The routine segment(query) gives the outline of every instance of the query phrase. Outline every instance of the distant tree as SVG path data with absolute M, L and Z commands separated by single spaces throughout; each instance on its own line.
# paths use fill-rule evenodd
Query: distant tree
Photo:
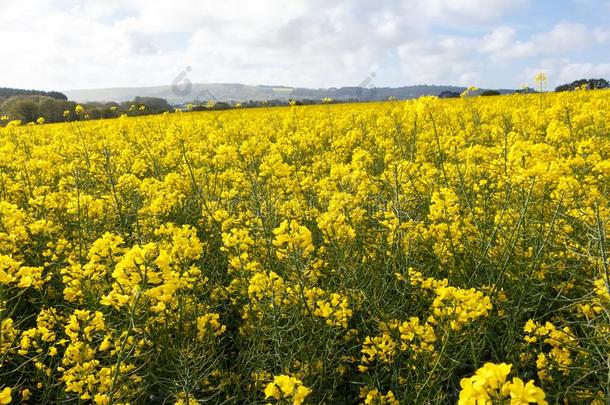
M 68 99 L 68 97 L 64 94 L 60 92 L 54 91 L 50 91 L 43 95 L 53 98 L 57 100 L 62 100 L 67 101 Z
M 85 115 L 90 119 L 96 119 L 109 118 L 114 115 L 111 115 L 108 107 L 104 103 L 100 102 L 91 102 L 87 103 L 81 104 L 85 111 Z
M 501 94 L 501 93 L 495 90 L 485 90 L 480 93 L 481 96 L 497 96 Z
M 520 94 L 527 94 L 534 93 L 538 92 L 534 89 L 530 87 L 523 87 L 523 88 L 515 90 L 514 94 L 515 93 Z
M 39 105 L 40 116 L 44 118 L 46 123 L 47 122 L 51 123 L 56 122 L 61 122 L 65 120 L 63 115 L 64 111 L 69 110 L 73 110 L 75 106 L 75 103 L 64 100 L 56 99 L 49 97 L 40 97 L 38 101 Z
M 605 89 L 610 87 L 610 83 L 605 79 L 599 78 L 601 79 L 582 79 L 574 81 L 568 84 L 563 84 L 556 87 L 555 91 L 558 92 L 569 91 L 573 91 L 584 87 L 590 90 L 597 89 Z
M 39 104 L 35 100 L 28 98 L 21 98 L 9 103 L 7 107 L 4 109 L 9 117 L 13 119 L 19 120 L 25 123 L 34 122 L 40 117 L 41 117 Z
M 19 95 L 7 98 L 0 106 L 0 115 L 7 115 L 11 119 L 17 119 L 26 122 L 34 122 L 40 117 L 44 118 L 46 123 L 61 122 L 65 120 L 63 113 L 67 110 L 74 110 L 76 103 L 64 100 L 57 99 L 46 96 Z
M 0 97 L 4 97 L 6 98 L 14 96 L 47 96 L 59 100 L 64 100 L 64 101 L 68 100 L 67 96 L 62 93 L 54 91 L 48 92 L 37 90 L 30 90 L 10 88 L 0 88 Z
M 216 103 L 215 103 L 213 108 L 216 110 L 222 110 L 231 109 L 232 107 L 229 103 L 223 102 L 218 102 Z
M 561 92 L 574 90 L 570 87 L 570 84 L 563 84 L 561 85 L 560 85 L 555 88 L 555 92 Z
M 173 110 L 169 104 L 166 99 L 154 97 L 137 97 L 133 100 L 133 104 L 139 107 L 141 106 L 145 106 L 148 113 L 155 114 Z
M 194 104 L 190 107 L 190 111 L 196 111 L 194 112 L 201 111 L 207 111 L 211 109 L 211 107 L 208 107 L 205 102 L 204 104 Z
M 460 97 L 460 93 L 448 90 L 445 90 L 438 94 L 439 99 L 440 98 L 458 98 Z

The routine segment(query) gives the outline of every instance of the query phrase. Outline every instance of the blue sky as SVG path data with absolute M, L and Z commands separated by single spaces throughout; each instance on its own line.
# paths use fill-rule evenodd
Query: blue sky
M 446 84 L 509 88 L 532 85 L 534 75 L 541 70 L 547 73 L 550 87 L 584 77 L 610 77 L 610 0 L 292 0 L 224 1 L 192 0 L 171 1 L 163 0 L 36 0 L 20 2 L 0 0 L 0 35 L 4 55 L 0 64 L 0 86 L 66 90 L 78 88 L 120 87 L 170 84 L 188 65 L 191 82 L 222 82 L 316 87 L 357 86 L 375 72 L 371 85 L 380 87 L 419 84 Z

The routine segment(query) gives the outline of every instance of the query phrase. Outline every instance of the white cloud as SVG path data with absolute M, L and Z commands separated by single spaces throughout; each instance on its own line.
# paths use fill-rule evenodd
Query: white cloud
M 484 38 L 482 49 L 493 53 L 495 57 L 502 59 L 517 59 L 563 55 L 584 50 L 597 45 L 610 41 L 610 30 L 603 27 L 589 28 L 582 24 L 566 22 L 561 22 L 552 27 L 549 31 L 536 33 L 524 41 L 516 40 L 516 31 L 508 27 L 500 27 Z
M 494 70 L 522 60 L 535 67 L 539 58 L 568 57 L 573 50 L 610 43 L 610 29 L 565 22 L 557 24 L 547 31 L 523 39 L 515 28 L 502 23 L 505 15 L 525 10 L 531 0 L 306 0 L 296 1 L 262 0 L 258 1 L 226 0 L 220 2 L 193 0 L 107 0 L 103 2 L 79 0 L 35 0 L 24 2 L 0 0 L 0 24 L 5 38 L 2 44 L 4 57 L 0 67 L 1 85 L 58 89 L 169 84 L 187 65 L 192 67 L 189 78 L 192 82 L 231 82 L 318 86 L 358 85 L 369 75 L 373 66 L 378 66 L 375 86 L 423 83 L 472 84 L 480 80 L 482 84 L 510 86 L 514 77 L 491 78 Z M 486 35 L 479 34 L 485 27 L 491 27 Z M 23 16 L 28 16 L 29 24 L 23 25 Z
M 524 83 L 528 83 L 533 86 L 534 77 L 539 72 L 545 72 L 549 78 L 548 86 L 550 90 L 561 84 L 570 83 L 575 80 L 584 79 L 610 78 L 610 63 L 599 63 L 577 62 L 567 58 L 544 58 L 535 65 L 524 69 L 519 73 L 519 77 Z
M 411 84 L 422 83 L 434 84 L 439 83 L 445 84 L 450 83 L 469 85 L 473 84 L 472 80 L 476 78 L 472 71 L 476 64 L 472 56 L 477 46 L 477 41 L 469 39 L 449 37 L 432 37 L 432 38 L 410 42 L 399 47 L 398 52 L 407 83 Z
M 444 19 L 457 20 L 461 20 L 461 22 L 468 22 L 464 20 L 482 21 L 492 19 L 498 17 L 507 12 L 513 11 L 528 4 L 530 0 L 422 0 L 422 8 L 427 11 L 428 15 L 434 17 L 440 17 Z
M 490 34 L 484 36 L 482 43 L 481 50 L 485 52 L 502 52 L 512 46 L 516 36 L 516 32 L 514 28 L 506 26 L 500 26 L 492 31 Z
M 158 84 L 169 81 L 187 65 L 193 66 L 193 81 L 221 81 L 259 83 L 279 83 L 310 86 L 351 85 L 359 83 L 368 72 L 371 65 L 383 59 L 389 49 L 402 42 L 405 36 L 417 36 L 424 30 L 423 20 L 411 18 L 405 11 L 405 7 L 418 1 L 391 2 L 381 5 L 369 0 L 341 1 L 328 2 L 323 0 L 283 2 L 275 0 L 252 2 L 229 0 L 221 2 L 183 0 L 179 2 L 131 0 L 104 2 L 104 8 L 92 2 L 80 2 L 64 0 L 40 0 L 37 5 L 10 2 L 0 16 L 0 24 L 15 39 L 5 44 L 4 51 L 13 56 L 8 62 L 0 65 L 0 74 L 13 86 L 74 88 L 96 86 Z M 172 35 L 181 38 L 168 47 L 163 39 Z M 22 15 L 26 15 L 34 23 L 23 26 Z M 40 66 L 46 66 L 45 72 L 40 73 Z
M 566 82 L 570 82 L 578 79 L 587 78 L 591 78 L 610 77 L 610 63 L 601 63 L 597 64 L 591 63 L 575 63 L 569 62 L 562 66 L 558 73 L 558 80 L 563 83 Z

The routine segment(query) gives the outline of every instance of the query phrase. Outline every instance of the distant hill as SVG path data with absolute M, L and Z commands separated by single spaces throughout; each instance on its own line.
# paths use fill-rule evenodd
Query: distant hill
M 0 99 L 3 99 L 15 96 L 45 96 L 53 98 L 59 100 L 66 100 L 68 99 L 66 95 L 60 92 L 54 91 L 49 91 L 49 92 L 37 90 L 28 90 L 24 89 L 8 88 L 0 87 Z
M 157 97 L 166 99 L 169 103 L 175 105 L 198 101 L 205 101 L 210 100 L 239 102 L 269 100 L 287 100 L 292 99 L 303 100 L 307 99 L 318 100 L 327 97 L 337 100 L 355 100 L 368 101 L 387 100 L 390 96 L 399 99 L 411 99 L 426 95 L 438 95 L 443 92 L 456 92 L 461 93 L 466 87 L 431 85 L 423 85 L 396 87 L 373 87 L 369 88 L 357 87 L 348 87 L 320 89 L 262 85 L 257 86 L 231 83 L 220 83 L 218 84 L 193 84 L 189 87 L 176 87 L 168 86 L 113 88 L 78 90 L 69 90 L 64 92 L 70 100 L 81 102 L 99 101 L 108 102 L 122 102 L 132 100 L 136 97 Z M 503 94 L 515 92 L 514 90 L 500 89 L 499 92 Z

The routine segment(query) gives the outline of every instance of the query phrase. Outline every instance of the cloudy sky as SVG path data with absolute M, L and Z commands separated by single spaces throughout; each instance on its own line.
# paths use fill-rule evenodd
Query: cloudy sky
M 189 66 L 188 77 L 192 82 L 221 82 L 319 87 L 360 85 L 374 72 L 371 84 L 378 87 L 418 84 L 447 84 L 513 88 L 532 83 L 535 72 L 546 71 L 551 86 L 583 77 L 610 77 L 610 0 L 217 0 L 0 0 L 0 87 L 36 88 L 49 90 L 170 84 Z

